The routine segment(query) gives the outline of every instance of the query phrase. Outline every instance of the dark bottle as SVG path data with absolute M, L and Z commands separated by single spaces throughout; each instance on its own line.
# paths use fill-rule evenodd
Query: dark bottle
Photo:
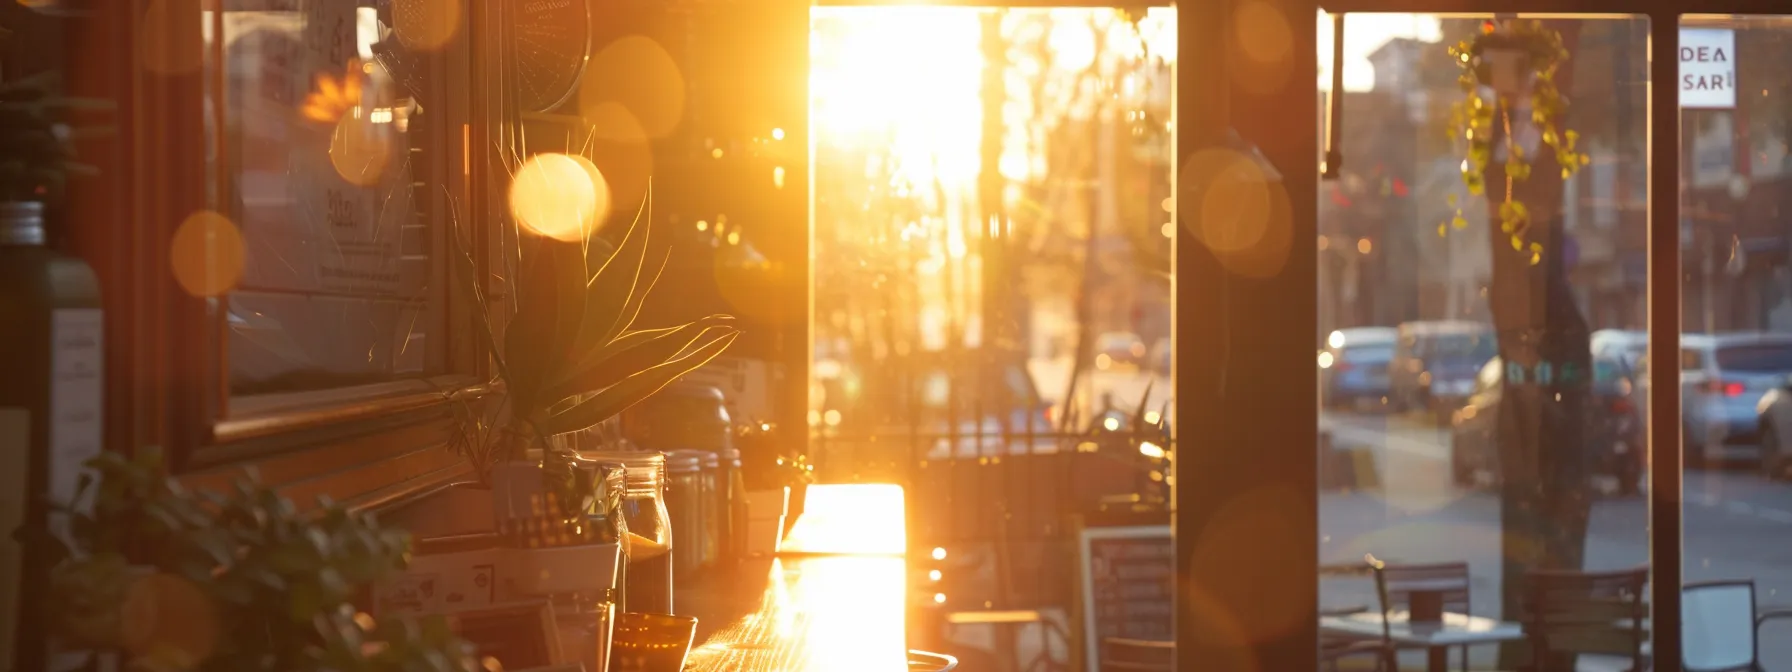
M 103 325 L 98 281 L 84 262 L 46 248 L 41 202 L 0 202 L 0 363 L 0 454 L 0 548 L 0 652 L 14 651 L 13 670 L 51 669 L 43 626 L 49 566 L 44 542 L 11 543 L 12 531 L 22 528 L 60 534 L 60 521 L 48 519 L 48 502 L 70 503 L 84 462 L 103 450 Z

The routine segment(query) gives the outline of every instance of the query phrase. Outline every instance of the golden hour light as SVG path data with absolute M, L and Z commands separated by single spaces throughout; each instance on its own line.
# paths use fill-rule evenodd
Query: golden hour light
M 759 672 L 1775 670 L 1792 662 L 1792 188 L 1792 8 L 1788 0 L 1524 0 L 1496 13 L 1466 14 L 1462 1 L 1092 0 L 0 0 L 0 533 L 0 659 L 19 672 L 83 667 L 141 672 Z M 1547 618 L 1591 599 L 1607 611 L 1597 652 Z
M 534 233 L 567 242 L 581 241 L 601 226 L 610 209 L 609 189 L 603 174 L 588 160 L 578 156 L 548 153 L 533 156 L 519 168 L 512 179 L 509 191 L 509 209 L 518 222 Z

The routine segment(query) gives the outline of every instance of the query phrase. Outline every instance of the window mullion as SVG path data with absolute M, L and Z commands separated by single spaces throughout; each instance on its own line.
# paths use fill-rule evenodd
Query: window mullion
M 1649 553 L 1652 572 L 1650 602 L 1654 668 L 1663 672 L 1679 670 L 1682 664 L 1681 611 L 1683 512 L 1683 466 L 1680 377 L 1681 287 L 1679 178 L 1680 112 L 1677 93 L 1679 14 L 1656 10 L 1650 14 L 1650 118 L 1647 304 L 1649 376 L 1648 440 L 1649 450 Z

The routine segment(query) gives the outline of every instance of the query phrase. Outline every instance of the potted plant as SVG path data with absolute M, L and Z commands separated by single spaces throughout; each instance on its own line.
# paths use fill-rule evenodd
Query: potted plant
M 56 95 L 60 77 L 54 71 L 0 84 L 0 220 L 32 220 L 39 228 L 46 207 L 60 202 L 69 174 L 95 174 L 96 168 L 75 162 L 71 142 L 78 134 L 110 132 L 107 128 L 74 130 L 57 116 L 65 110 L 110 110 L 111 104 L 105 101 L 68 98 Z
M 509 278 L 510 315 L 500 340 L 481 276 L 471 255 L 463 247 L 455 257 L 454 276 L 475 307 L 479 334 L 494 359 L 500 396 L 485 408 L 464 413 L 459 448 L 469 458 L 480 481 L 502 491 L 501 480 L 538 471 L 569 514 L 576 514 L 593 493 L 579 491 L 571 435 L 611 423 L 621 412 L 721 354 L 739 334 L 730 315 L 720 315 L 662 328 L 643 328 L 636 322 L 670 251 L 649 264 L 651 187 L 640 212 L 613 247 L 588 233 L 582 240 L 568 241 L 534 234 L 519 226 L 517 254 L 506 256 L 500 277 Z M 509 496 L 493 491 L 500 510 Z M 507 476 L 494 477 L 494 470 L 504 464 Z
M 76 501 L 58 507 L 68 524 L 65 534 L 36 529 L 26 543 L 49 545 L 55 558 L 46 621 L 65 649 L 122 654 L 134 669 L 212 671 L 267 670 L 271 672 L 373 670 L 464 672 L 480 669 L 470 646 L 453 634 L 443 620 L 376 619 L 353 608 L 352 599 L 405 566 L 411 546 L 407 534 L 379 527 L 371 518 L 323 501 L 315 511 L 300 511 L 293 503 L 249 476 L 227 493 L 189 492 L 164 475 L 159 450 L 145 449 L 133 459 L 109 452 L 89 461 Z

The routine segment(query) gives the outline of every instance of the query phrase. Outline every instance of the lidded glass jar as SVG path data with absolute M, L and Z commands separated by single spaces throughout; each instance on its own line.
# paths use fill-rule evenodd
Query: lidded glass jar
M 704 554 L 702 463 L 706 452 L 691 450 L 679 450 L 668 454 L 667 461 L 669 506 L 677 532 L 677 550 L 673 555 L 673 565 L 676 575 L 683 576 L 701 567 Z
M 664 454 L 650 452 L 587 452 L 579 454 L 583 459 L 620 463 L 624 468 L 624 491 L 620 507 L 627 543 L 623 544 L 624 561 L 621 603 L 623 612 L 672 614 L 672 550 L 674 545 L 673 522 L 666 505 L 666 463 Z

